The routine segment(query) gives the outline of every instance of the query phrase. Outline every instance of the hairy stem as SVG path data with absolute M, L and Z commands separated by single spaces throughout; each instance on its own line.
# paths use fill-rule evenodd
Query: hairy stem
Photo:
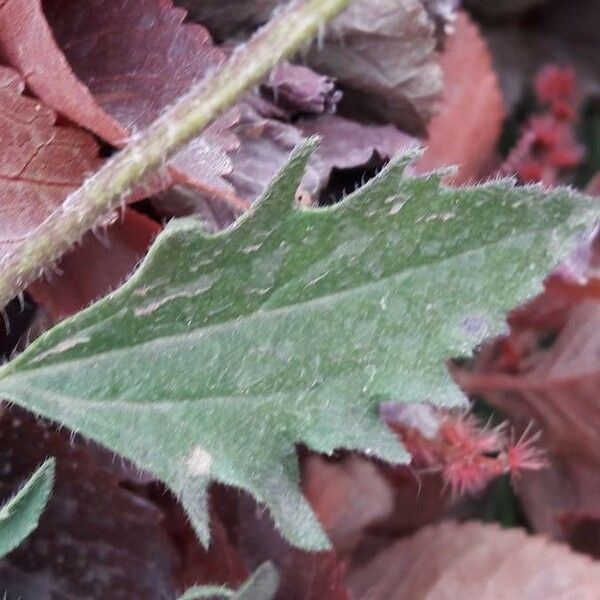
M 75 191 L 17 248 L 5 260 L 0 273 L 0 306 L 4 306 L 81 238 L 84 233 L 100 223 L 105 215 L 120 205 L 122 199 L 132 187 L 161 166 L 170 157 L 226 109 L 230 107 L 242 93 L 256 84 L 283 58 L 293 53 L 314 36 L 320 28 L 348 4 L 350 0 L 306 0 L 302 2 L 295 1 L 279 13 L 246 44 L 232 54 L 222 68 L 210 74 L 200 83 L 194 87 L 143 132 L 132 139 L 128 146 L 104 164 L 100 170 Z

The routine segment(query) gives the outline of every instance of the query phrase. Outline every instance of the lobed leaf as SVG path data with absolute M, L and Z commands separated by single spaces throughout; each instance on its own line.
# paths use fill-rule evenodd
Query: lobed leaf
M 443 359 L 466 352 L 499 327 L 506 310 L 536 290 L 536 280 L 566 251 L 568 238 L 592 222 L 600 210 L 592 201 L 566 190 L 545 193 L 540 187 L 515 188 L 505 182 L 455 189 L 441 187 L 438 175 L 412 179 L 402 174 L 413 155 L 395 161 L 370 182 L 331 209 L 299 210 L 293 200 L 314 144 L 301 146 L 252 211 L 223 233 L 207 236 L 199 222 L 189 219 L 172 222 L 158 238 L 140 268 L 121 289 L 46 333 L 0 372 L 0 395 L 95 439 L 163 479 L 181 499 L 202 539 L 208 541 L 206 487 L 214 480 L 244 488 L 269 507 L 278 526 L 293 543 L 306 548 L 326 548 L 327 540 L 297 486 L 298 474 L 295 445 L 301 443 L 326 454 L 340 448 L 357 449 L 390 461 L 404 461 L 407 455 L 378 417 L 380 401 L 429 401 L 451 405 L 461 404 L 464 399 L 445 372 Z

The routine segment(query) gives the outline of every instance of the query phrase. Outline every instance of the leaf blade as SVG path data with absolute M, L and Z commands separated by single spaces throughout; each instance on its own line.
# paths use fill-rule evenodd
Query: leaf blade
M 37 527 L 40 516 L 45 507 L 50 495 L 55 473 L 55 459 L 48 459 L 42 464 L 19 490 L 0 510 L 0 557 L 4 556 L 15 548 Z
M 256 570 L 240 588 L 235 592 L 230 591 L 228 588 L 220 586 L 196 586 L 187 590 L 178 600 L 198 600 L 202 598 L 225 597 L 234 600 L 271 600 L 276 592 L 279 581 L 279 576 L 276 569 L 272 563 L 266 562 L 259 566 Z
M 440 187 L 439 177 L 409 178 L 402 173 L 413 156 L 403 157 L 341 203 L 329 209 L 301 210 L 294 207 L 294 195 L 315 142 L 301 146 L 250 213 L 221 234 L 206 235 L 197 221 L 183 220 L 170 224 L 153 245 L 141 267 L 120 290 L 51 330 L 0 372 L 0 394 L 90 436 L 162 478 L 182 500 L 203 540 L 208 540 L 205 489 L 211 479 L 244 488 L 269 507 L 279 527 L 293 543 L 306 548 L 326 548 L 327 540 L 299 491 L 295 444 L 302 443 L 327 454 L 340 447 L 361 450 L 391 461 L 406 461 L 406 453 L 377 417 L 380 400 L 435 401 L 452 405 L 465 401 L 444 370 L 443 359 L 469 350 L 498 327 L 506 310 L 536 289 L 535 276 L 543 274 L 564 251 L 565 242 L 599 213 L 594 204 L 565 190 L 544 194 L 540 188 L 511 188 L 506 182 L 454 190 Z

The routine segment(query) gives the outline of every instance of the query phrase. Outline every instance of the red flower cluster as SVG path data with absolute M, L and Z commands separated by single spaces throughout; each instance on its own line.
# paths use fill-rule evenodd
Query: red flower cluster
M 535 82 L 535 90 L 538 101 L 546 110 L 541 114 L 531 117 L 525 125 L 521 138 L 508 157 L 502 168 L 504 174 L 516 175 L 522 183 L 540 182 L 548 187 L 555 185 L 560 175 L 564 170 L 577 166 L 584 157 L 584 149 L 575 141 L 574 128 L 577 118 L 577 92 L 574 73 L 572 69 L 555 66 L 548 66 L 540 71 Z
M 439 471 L 454 495 L 479 492 L 495 477 L 507 473 L 515 480 L 523 470 L 539 470 L 547 465 L 542 452 L 535 444 L 539 435 L 532 435 L 528 428 L 518 440 L 513 435 L 507 436 L 504 426 L 492 429 L 480 427 L 473 417 L 456 415 L 433 407 L 429 407 L 428 427 L 424 428 L 413 419 L 406 419 L 401 416 L 387 420 L 413 458 L 413 466 L 418 469 L 430 471 Z

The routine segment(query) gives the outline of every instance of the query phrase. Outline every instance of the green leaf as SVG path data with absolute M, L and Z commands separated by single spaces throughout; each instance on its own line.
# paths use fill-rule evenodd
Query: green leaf
M 180 497 L 203 541 L 208 539 L 206 489 L 211 479 L 243 488 L 265 503 L 289 541 L 306 548 L 326 548 L 327 539 L 299 490 L 295 445 L 301 443 L 327 454 L 338 448 L 357 449 L 393 462 L 406 460 L 406 453 L 377 416 L 380 401 L 431 401 L 453 406 L 464 401 L 445 371 L 443 359 L 468 352 L 486 336 L 498 331 L 507 310 L 537 290 L 541 276 L 566 252 L 569 237 L 591 223 L 600 212 L 600 205 L 564 189 L 546 194 L 540 187 L 515 188 L 505 181 L 472 188 L 446 189 L 437 176 L 413 178 L 402 175 L 411 155 L 390 164 L 381 174 L 333 208 L 304 210 L 295 207 L 294 196 L 314 144 L 301 146 L 252 211 L 221 234 L 205 235 L 198 220 L 174 220 L 158 238 L 140 268 L 121 289 L 46 333 L 0 371 L 0 395 L 99 441 L 162 479 Z
M 195 586 L 190 588 L 181 596 L 176 600 L 198 600 L 210 598 L 210 599 L 217 598 L 233 598 L 233 592 L 227 588 L 220 586 Z
M 205 598 L 229 598 L 232 600 L 272 600 L 277 590 L 279 577 L 276 569 L 271 562 L 266 562 L 259 567 L 251 577 L 247 580 L 245 584 L 234 593 L 226 588 L 215 586 L 198 586 L 191 588 L 178 598 L 178 600 L 199 600 Z
M 46 505 L 50 494 L 54 478 L 55 468 L 55 459 L 48 459 L 40 466 L 20 490 L 0 510 L 0 557 L 4 556 L 15 548 L 33 531 L 37 528 L 40 516 Z

